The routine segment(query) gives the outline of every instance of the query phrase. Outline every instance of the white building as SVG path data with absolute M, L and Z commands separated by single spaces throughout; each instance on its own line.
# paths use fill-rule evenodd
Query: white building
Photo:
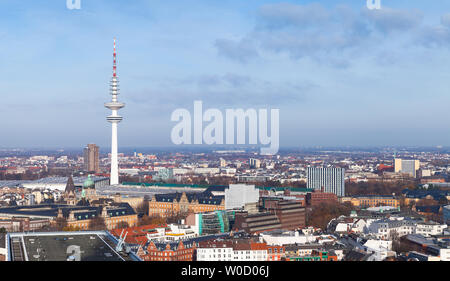
M 259 190 L 254 185 L 238 184 L 230 184 L 228 189 L 225 190 L 225 209 L 239 209 L 244 208 L 245 204 L 257 203 L 259 200 Z
M 211 241 L 207 247 L 203 247 L 199 246 L 197 249 L 197 261 L 268 261 L 268 255 L 267 248 L 263 247 L 255 247 L 251 245 L 253 243 L 243 243 L 236 241 Z
M 444 248 L 440 249 L 440 260 L 443 261 L 450 261 L 450 250 L 449 248 L 445 249 Z
M 260 234 L 260 240 L 265 242 L 269 245 L 277 245 L 282 246 L 280 245 L 297 244 L 303 244 L 315 242 L 318 236 L 308 235 L 302 235 L 297 231 L 281 231 L 275 230 L 273 231 L 265 232 Z
M 410 234 L 414 234 L 416 231 L 416 221 L 408 219 L 404 219 L 400 218 L 395 219 L 389 218 L 391 219 L 384 219 L 376 221 L 370 224 L 367 230 L 368 234 L 373 234 L 379 239 L 391 239 L 393 234 L 396 233 L 400 237 Z
M 363 244 L 363 246 L 367 247 L 367 250 L 372 251 L 377 251 L 381 252 L 386 251 L 391 251 L 392 249 L 392 241 L 390 240 L 386 240 L 376 239 L 378 240 L 373 239 L 369 239 L 366 243 Z
M 170 224 L 167 226 L 171 229 L 167 231 L 165 227 L 156 228 L 156 233 L 147 234 L 147 238 L 149 241 L 160 242 L 169 242 L 189 239 L 197 237 L 198 233 L 194 229 L 186 225 Z
M 419 234 L 425 237 L 429 237 L 435 235 L 441 235 L 447 227 L 447 225 L 445 224 L 441 224 L 433 222 L 421 222 L 416 224 L 416 234 Z

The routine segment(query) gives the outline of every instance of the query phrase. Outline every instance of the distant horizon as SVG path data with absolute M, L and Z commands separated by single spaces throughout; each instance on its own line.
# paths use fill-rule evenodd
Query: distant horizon
M 163 146 L 165 145 L 155 146 L 119 146 L 119 151 L 124 150 L 128 151 L 135 150 L 139 153 L 139 149 L 151 150 L 152 149 L 159 150 L 188 151 L 186 150 L 205 151 L 213 150 L 222 151 L 226 151 L 253 150 L 258 153 L 260 147 L 252 145 L 247 146 L 243 145 L 238 146 L 236 145 L 223 146 L 207 145 L 171 145 Z M 339 150 L 348 149 L 353 150 L 360 149 L 364 150 L 377 149 L 391 149 L 394 151 L 401 150 L 411 149 L 442 150 L 450 149 L 450 146 L 433 146 L 415 145 L 417 146 L 409 145 L 393 145 L 389 146 L 383 145 L 368 145 L 364 146 L 360 145 L 353 145 L 333 146 L 318 145 L 314 146 L 281 146 L 279 151 L 288 150 L 304 149 L 309 150 L 321 150 L 332 149 Z M 55 151 L 61 150 L 68 151 L 83 150 L 88 143 L 79 147 L 73 146 L 43 146 L 13 147 L 0 147 L 0 151 L 6 151 L 21 150 L 30 151 L 37 150 L 42 151 L 46 150 Z M 100 149 L 102 151 L 106 151 L 112 148 L 109 146 L 101 146 L 96 144 Z

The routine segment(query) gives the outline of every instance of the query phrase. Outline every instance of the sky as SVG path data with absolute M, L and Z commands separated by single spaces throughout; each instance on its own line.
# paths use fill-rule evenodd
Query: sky
M 1 0 L 0 7 L 0 147 L 82 147 L 91 142 L 106 148 L 110 143 L 111 126 L 105 119 L 111 112 L 103 106 L 110 98 L 108 84 L 112 74 L 113 37 L 117 37 L 118 71 L 121 92 L 118 99 L 127 105 L 118 113 L 125 118 L 119 125 L 119 146 L 131 147 L 172 145 L 170 133 L 176 123 L 170 120 L 173 110 L 185 108 L 192 112 L 194 100 L 202 100 L 204 109 L 280 109 L 280 146 L 378 146 L 418 145 L 423 146 L 450 145 L 450 47 L 450 0 L 381 0 L 381 10 L 367 10 L 366 0 L 281 1 L 251 0 L 179 0 L 175 1 L 137 0 L 81 0 L 81 10 L 68 10 L 65 0 Z

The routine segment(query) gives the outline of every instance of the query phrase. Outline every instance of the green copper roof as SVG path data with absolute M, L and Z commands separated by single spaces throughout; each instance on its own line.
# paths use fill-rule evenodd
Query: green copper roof
M 94 182 L 91 178 L 91 175 L 89 175 L 87 179 L 83 184 L 83 187 L 86 188 L 94 187 L 95 183 Z

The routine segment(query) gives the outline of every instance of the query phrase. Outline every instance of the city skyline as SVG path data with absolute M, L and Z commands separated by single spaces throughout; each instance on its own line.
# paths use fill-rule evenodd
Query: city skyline
M 1 71 L 4 101 L 0 108 L 0 117 L 3 121 L 3 147 L 81 147 L 86 143 L 95 143 L 101 147 L 108 146 L 110 132 L 103 119 L 106 111 L 101 109 L 105 99 L 110 72 L 110 39 L 116 36 L 120 40 L 122 92 L 121 100 L 129 105 L 122 110 L 127 119 L 121 124 L 120 147 L 170 146 L 171 112 L 180 107 L 191 108 L 194 100 L 202 100 L 207 107 L 227 108 L 280 107 L 280 147 L 307 146 L 382 146 L 390 145 L 433 146 L 449 144 L 450 135 L 440 124 L 447 122 L 446 107 L 448 100 L 448 47 L 450 35 L 450 4 L 442 1 L 432 6 L 416 1 L 384 1 L 381 10 L 368 11 L 364 1 L 344 1 L 257 1 L 214 3 L 200 1 L 169 4 L 158 1 L 137 1 L 125 4 L 115 1 L 82 1 L 81 10 L 67 10 L 64 1 L 43 3 L 3 1 L 0 8 L 11 13 L 1 19 L 0 33 L 8 44 L 3 46 L 0 55 L 4 65 Z M 18 19 L 23 25 L 16 27 Z

